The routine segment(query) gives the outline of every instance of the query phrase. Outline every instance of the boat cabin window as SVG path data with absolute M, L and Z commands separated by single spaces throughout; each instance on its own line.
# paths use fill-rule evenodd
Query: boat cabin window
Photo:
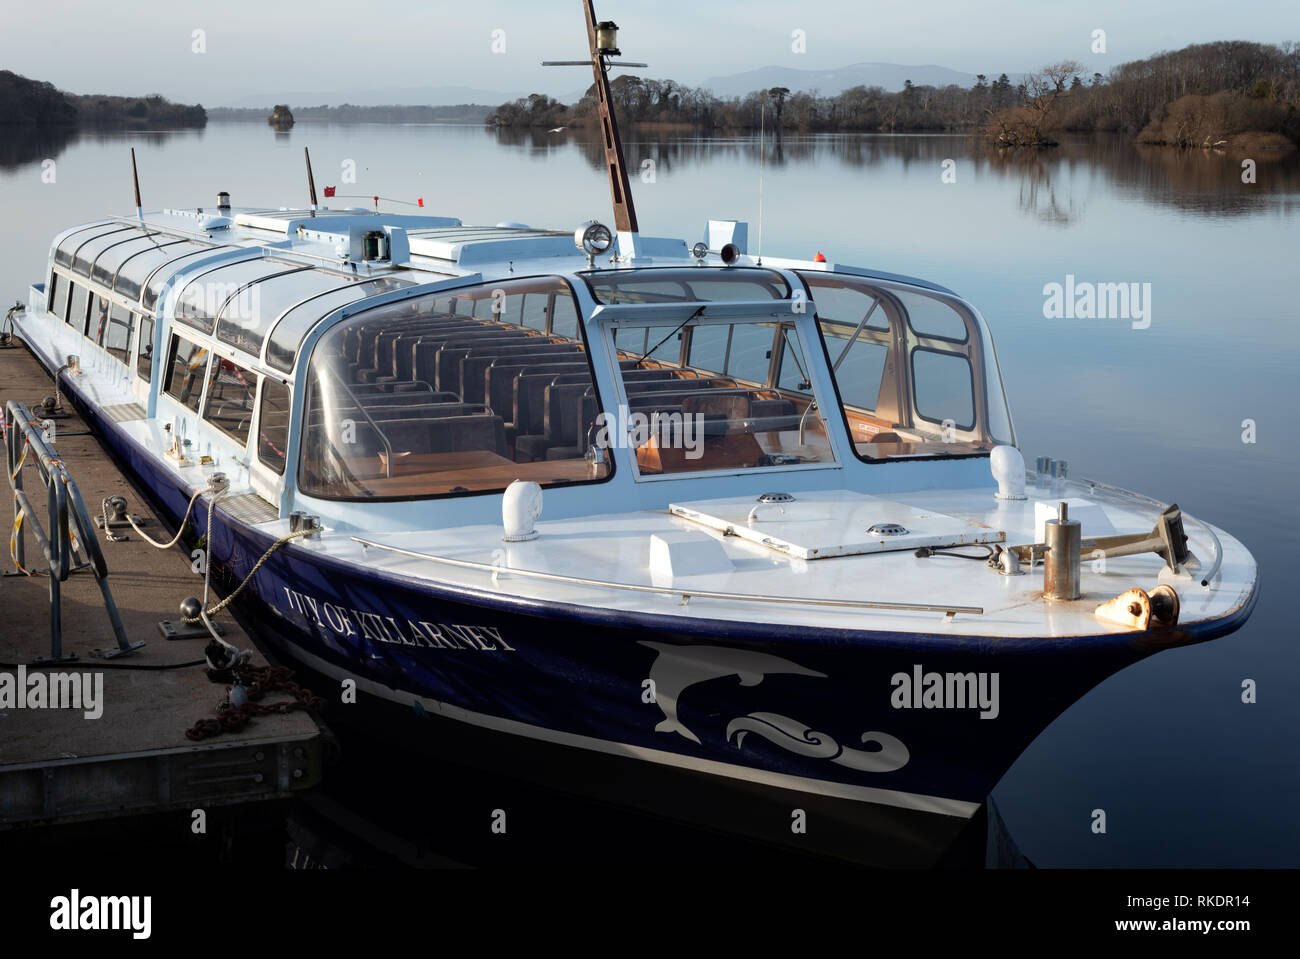
M 817 324 L 839 395 L 842 412 L 857 455 L 868 462 L 898 457 L 976 455 L 988 453 L 995 444 L 1014 442 L 995 356 L 974 315 L 944 296 L 867 278 L 840 274 L 801 272 L 816 310 Z
M 627 407 L 601 418 L 598 446 L 631 446 L 642 476 L 833 462 L 834 458 L 822 418 L 816 406 L 808 374 L 808 360 L 791 321 L 711 320 L 702 316 L 679 327 L 680 317 L 634 323 L 621 321 L 613 331 Z
M 92 304 L 90 324 L 87 329 L 87 335 L 99 346 L 104 347 L 107 333 L 110 307 L 110 301 L 102 295 L 92 294 Z
M 107 331 L 105 336 L 104 345 L 107 351 L 122 363 L 128 363 L 131 340 L 135 318 L 135 314 L 119 304 L 112 304 L 109 311 Z
M 66 278 L 57 273 L 51 273 L 50 292 L 47 298 L 47 307 L 50 313 L 62 321 L 66 320 L 69 284 Z
M 81 284 L 74 284 L 72 290 L 72 300 L 68 319 L 68 323 L 83 336 L 87 335 L 87 320 L 90 310 L 92 297 L 89 290 Z
M 193 411 L 198 412 L 206 370 L 208 351 L 177 335 L 172 335 L 165 392 Z
M 247 443 L 254 409 L 258 377 L 231 361 L 215 355 L 210 365 L 203 416 L 205 420 L 243 445 Z
M 146 382 L 151 381 L 153 352 L 154 319 L 152 315 L 140 315 L 139 320 L 140 331 L 137 352 L 136 368 L 137 376 Z
M 542 276 L 429 293 L 368 308 L 327 331 L 316 343 L 309 362 L 299 469 L 299 487 L 309 495 L 335 499 L 366 498 L 405 499 L 503 490 L 516 478 L 550 486 L 602 481 L 610 475 L 610 462 L 586 455 L 601 406 L 571 290 L 560 278 Z M 548 332 L 538 328 L 543 309 Z
M 260 406 L 258 416 L 259 431 L 258 436 L 258 460 L 278 474 L 283 474 L 285 470 L 290 418 L 290 394 L 287 386 L 268 378 L 263 378 Z

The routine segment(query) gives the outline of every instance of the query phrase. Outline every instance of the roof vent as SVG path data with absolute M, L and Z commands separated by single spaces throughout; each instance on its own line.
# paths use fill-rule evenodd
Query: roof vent
M 879 536 L 898 536 L 908 534 L 909 530 L 905 527 L 899 524 L 893 523 L 877 523 L 868 528 L 867 532 L 872 535 Z
M 785 492 L 773 492 L 761 494 L 758 498 L 758 502 L 763 504 L 776 503 L 785 503 L 792 502 L 796 499 L 793 495 Z

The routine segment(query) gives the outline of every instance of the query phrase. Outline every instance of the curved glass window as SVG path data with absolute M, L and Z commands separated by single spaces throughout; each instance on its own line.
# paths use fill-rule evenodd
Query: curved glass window
M 61 241 L 55 252 L 55 263 L 71 267 L 77 251 L 83 244 L 96 237 L 129 229 L 126 225 L 116 222 L 94 224 L 80 229 L 70 234 Z
M 188 240 L 177 240 L 173 238 L 157 237 L 147 244 L 132 244 L 133 250 L 115 264 L 115 270 L 106 282 L 111 281 L 114 291 L 133 300 L 138 300 L 145 282 L 153 272 L 162 266 L 192 253 L 217 249 L 210 245 Z M 107 264 L 107 255 L 100 259 Z
M 592 435 L 601 410 L 585 340 L 531 329 L 523 323 L 522 297 L 539 294 L 572 304 L 571 290 L 557 277 L 544 277 L 494 283 L 413 297 L 365 310 L 333 327 L 318 340 L 309 360 L 298 484 L 306 494 L 331 499 L 373 498 L 406 499 L 503 490 L 513 480 L 532 480 L 546 487 L 603 481 L 612 469 L 602 450 L 592 450 Z
M 899 457 L 979 455 L 989 452 L 995 444 L 1015 442 L 990 338 L 970 309 L 949 298 L 868 277 L 800 271 L 816 308 L 817 324 L 838 391 L 842 411 L 857 456 L 870 461 Z
M 260 257 L 255 259 L 238 261 L 223 265 L 196 276 L 188 282 L 176 302 L 175 317 L 177 321 L 210 334 L 214 331 L 217 316 L 233 301 L 242 298 L 243 303 L 234 307 L 237 314 L 257 315 L 256 301 L 260 298 L 257 289 L 259 281 L 285 274 L 310 271 L 310 267 L 271 258 Z
M 195 244 L 197 248 L 186 252 L 178 251 L 174 259 L 169 259 L 159 264 L 149 273 L 144 273 L 142 263 L 140 273 L 136 274 L 134 266 L 127 269 L 132 278 L 127 282 L 135 282 L 135 277 L 139 277 L 138 282 L 144 286 L 140 296 L 142 305 L 150 310 L 155 309 L 158 299 L 167 283 L 181 271 L 198 263 L 230 247 L 208 247 Z
M 307 269 L 268 277 L 242 289 L 225 303 L 217 320 L 216 333 L 218 339 L 251 354 L 260 356 L 267 332 L 278 316 L 297 304 L 331 290 L 359 284 L 355 277 L 316 269 Z
M 91 271 L 91 279 L 106 287 L 113 287 L 115 278 L 121 265 L 140 253 L 151 250 L 165 249 L 177 241 L 173 238 L 161 233 L 149 233 L 113 245 L 98 256 Z
M 310 331 L 325 317 L 336 310 L 355 301 L 410 285 L 409 281 L 388 277 L 383 277 L 350 284 L 326 292 L 309 299 L 285 313 L 272 329 L 266 345 L 266 360 L 270 366 L 290 373 L 302 343 Z
M 128 244 L 140 238 L 148 235 L 145 231 L 131 228 L 100 235 L 86 241 L 78 247 L 71 266 L 73 270 L 89 278 L 94 265 L 100 256 L 110 249 L 122 244 Z
M 932 296 L 898 290 L 893 293 L 905 311 L 911 332 L 920 337 L 941 339 L 959 343 L 965 343 L 969 338 L 966 321 L 959 313 L 946 303 Z
M 719 268 L 691 267 L 609 271 L 584 274 L 584 278 L 597 302 L 607 304 L 653 303 L 664 302 L 760 301 L 789 298 L 789 288 L 782 276 L 769 270 L 754 268 Z

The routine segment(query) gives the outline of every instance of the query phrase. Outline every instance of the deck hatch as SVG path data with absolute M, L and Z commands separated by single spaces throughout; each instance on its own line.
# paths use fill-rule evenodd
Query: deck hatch
M 750 496 L 670 504 L 669 509 L 673 515 L 795 558 L 808 560 L 927 547 L 938 548 L 1005 542 L 1005 532 L 984 525 L 931 510 L 914 507 L 872 495 L 841 490 L 822 493 L 801 493 L 795 502 L 758 504 Z M 885 535 L 871 530 L 903 530 Z

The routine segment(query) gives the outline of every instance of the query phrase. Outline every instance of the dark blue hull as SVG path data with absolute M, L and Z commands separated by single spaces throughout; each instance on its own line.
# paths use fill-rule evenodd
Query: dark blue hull
M 497 594 L 438 587 L 322 556 L 292 543 L 271 556 L 237 600 L 243 617 L 320 675 L 358 680 L 360 705 L 333 709 L 346 719 L 378 695 L 413 720 L 442 719 L 439 728 L 493 734 L 489 740 L 550 744 L 575 755 L 595 753 L 666 774 L 671 770 L 743 781 L 755 788 L 875 804 L 959 818 L 970 816 L 1025 747 L 1061 712 L 1106 677 L 1154 651 L 1231 632 L 1251 610 L 1202 630 L 1175 630 L 1156 646 L 1138 637 L 1107 635 L 1060 640 L 979 640 L 940 635 L 786 628 L 721 621 L 692 622 L 625 612 L 506 600 Z M 172 524 L 179 522 L 189 498 L 167 469 L 106 417 L 65 386 L 96 432 Z M 244 579 L 275 537 L 237 522 L 218 508 L 218 524 L 210 545 L 213 585 L 227 592 Z M 996 674 L 996 706 L 933 704 L 917 691 L 902 697 L 893 677 L 930 675 Z M 192 541 L 206 534 L 207 504 L 201 499 L 193 515 Z M 340 691 L 319 690 L 337 703 Z

